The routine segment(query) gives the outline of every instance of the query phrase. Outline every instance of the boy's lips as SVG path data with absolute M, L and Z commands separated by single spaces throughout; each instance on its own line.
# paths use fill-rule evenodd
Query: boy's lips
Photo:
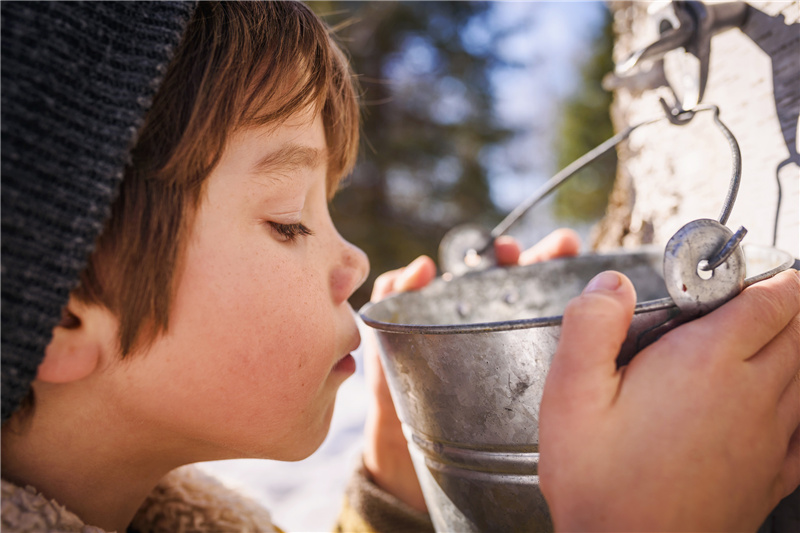
M 351 354 L 347 354 L 346 356 L 341 359 L 336 363 L 332 369 L 332 372 L 343 373 L 351 374 L 355 372 L 356 368 L 356 364 L 355 360 Z
M 354 373 L 356 369 L 356 362 L 351 353 L 356 350 L 360 345 L 361 340 L 360 335 L 356 332 L 350 347 L 349 353 L 336 362 L 332 369 L 335 372 Z

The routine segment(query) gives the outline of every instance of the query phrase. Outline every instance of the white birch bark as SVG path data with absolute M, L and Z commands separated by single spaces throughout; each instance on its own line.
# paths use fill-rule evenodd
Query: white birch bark
M 775 170 L 782 165 L 779 175 L 782 188 L 782 198 L 776 245 L 800 258 L 800 161 L 797 144 L 798 115 L 800 111 L 800 4 L 796 1 L 751 3 L 751 15 L 742 29 L 731 29 L 712 38 L 708 83 L 703 102 L 717 104 L 721 110 L 721 118 L 732 131 L 740 144 L 743 164 L 741 187 L 728 226 L 734 230 L 743 224 L 749 232 L 744 242 L 772 245 L 778 193 Z M 618 178 L 607 217 L 597 226 L 593 239 L 595 247 L 602 250 L 652 243 L 663 244 L 685 223 L 697 218 L 717 218 L 727 191 L 731 170 L 731 155 L 726 141 L 707 112 L 698 114 L 687 126 L 675 126 L 665 122 L 643 128 L 633 133 L 629 142 L 620 148 Z M 617 36 L 614 54 L 617 61 L 658 38 L 648 19 L 646 2 L 611 2 Z M 617 130 L 663 113 L 658 102 L 659 96 L 670 96 L 668 89 L 638 90 L 621 87 L 615 93 L 612 116 Z

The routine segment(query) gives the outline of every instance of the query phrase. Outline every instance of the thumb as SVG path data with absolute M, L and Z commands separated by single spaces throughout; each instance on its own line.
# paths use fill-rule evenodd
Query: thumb
M 570 301 L 564 313 L 560 339 L 546 383 L 545 392 L 553 403 L 568 408 L 572 406 L 593 406 L 601 407 L 609 405 L 616 395 L 620 377 L 616 367 L 616 357 L 626 337 L 632 318 L 636 300 L 635 290 L 629 279 L 618 272 L 608 271 L 599 274 L 591 280 L 581 295 Z

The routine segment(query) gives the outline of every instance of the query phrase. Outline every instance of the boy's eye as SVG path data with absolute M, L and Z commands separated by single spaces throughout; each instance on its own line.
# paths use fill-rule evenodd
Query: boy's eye
M 312 231 L 301 223 L 285 224 L 270 221 L 268 223 L 274 231 L 283 242 L 294 242 L 299 236 L 308 236 L 313 235 Z

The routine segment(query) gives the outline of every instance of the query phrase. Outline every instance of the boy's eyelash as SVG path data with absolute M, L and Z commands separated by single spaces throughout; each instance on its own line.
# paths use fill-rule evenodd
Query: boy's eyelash
M 278 234 L 284 241 L 293 242 L 300 236 L 309 236 L 313 235 L 313 231 L 308 228 L 301 223 L 285 224 L 270 221 L 268 223 Z

